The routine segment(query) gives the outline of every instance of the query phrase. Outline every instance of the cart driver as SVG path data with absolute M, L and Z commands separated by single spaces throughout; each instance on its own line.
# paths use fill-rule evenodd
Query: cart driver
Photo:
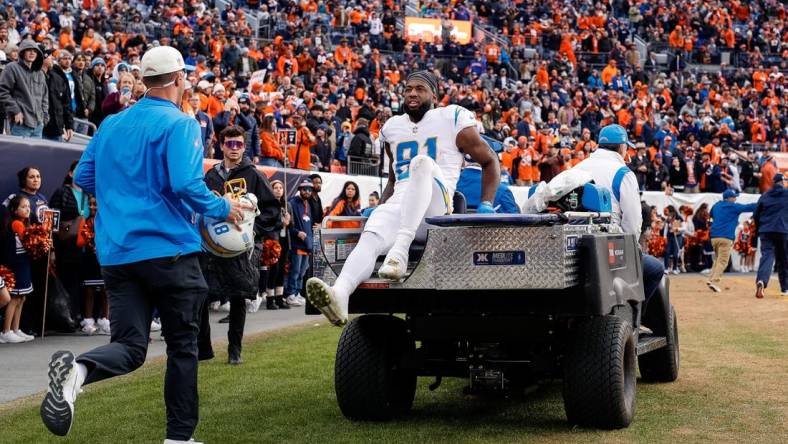
M 640 239 L 642 216 L 638 182 L 634 173 L 629 169 L 624 160 L 624 156 L 628 147 L 635 147 L 629 140 L 626 131 L 621 125 L 614 124 L 603 127 L 599 133 L 597 150 L 591 154 L 589 158 L 581 162 L 575 167 L 591 174 L 595 183 L 610 190 L 612 195 L 612 221 L 621 227 L 624 232 L 635 234 L 636 239 Z M 654 257 L 641 252 L 643 265 L 645 306 L 658 287 L 664 273 L 663 263 Z
M 493 203 L 500 180 L 499 163 L 493 152 L 481 138 L 474 113 L 457 105 L 435 108 L 438 86 L 436 77 L 430 71 L 415 71 L 408 76 L 405 86 L 405 114 L 389 119 L 379 133 L 390 162 L 388 181 L 382 197 L 382 202 L 370 216 L 358 243 L 346 261 L 334 285 L 330 287 L 318 278 L 310 278 L 307 282 L 307 297 L 334 325 L 341 326 L 346 323 L 349 297 L 360 283 L 371 277 L 378 255 L 387 254 L 378 272 L 381 278 L 397 281 L 403 277 L 407 269 L 409 248 L 413 240 L 426 238 L 425 217 L 451 214 L 451 202 L 466 154 L 482 168 L 481 200 L 476 213 L 494 213 Z

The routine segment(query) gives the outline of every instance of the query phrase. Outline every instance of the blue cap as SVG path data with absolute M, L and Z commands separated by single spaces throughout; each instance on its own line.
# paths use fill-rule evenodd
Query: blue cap
M 106 65 L 106 63 L 103 58 L 99 57 L 95 57 L 92 61 L 90 67 L 91 65 L 91 68 L 95 67 L 95 66 L 100 64 L 102 65 Z
M 738 193 L 735 191 L 731 189 L 728 189 L 723 192 L 722 197 L 723 199 L 734 198 L 738 196 Z
M 785 180 L 785 176 L 781 173 L 777 173 L 773 178 L 773 183 L 777 184 Z
M 628 140 L 627 132 L 622 126 L 615 124 L 606 126 L 600 131 L 598 139 L 598 144 L 603 145 L 609 145 L 626 144 L 634 149 L 635 145 Z

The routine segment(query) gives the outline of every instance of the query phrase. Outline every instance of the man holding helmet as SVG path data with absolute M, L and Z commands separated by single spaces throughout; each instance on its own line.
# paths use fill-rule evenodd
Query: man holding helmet
M 253 239 L 253 246 L 249 251 L 233 252 L 228 255 L 213 251 L 210 247 L 202 262 L 203 270 L 211 295 L 228 297 L 230 304 L 228 339 L 228 364 L 237 365 L 241 363 L 242 340 L 246 315 L 246 300 L 255 300 L 258 288 L 260 259 L 263 239 L 267 234 L 274 235 L 282 226 L 276 227 L 280 219 L 279 204 L 273 193 L 267 178 L 259 172 L 249 158 L 244 155 L 246 146 L 244 129 L 237 126 L 228 126 L 219 135 L 223 156 L 223 160 L 215 165 L 205 174 L 205 181 L 209 189 L 219 194 L 223 194 L 229 189 L 240 196 L 247 193 L 255 195 L 259 214 L 255 217 L 252 232 L 238 233 L 231 229 L 227 234 L 239 234 Z M 212 355 L 210 340 L 210 325 L 208 317 L 208 305 L 207 301 L 202 307 L 200 335 L 200 357 L 207 357 Z M 219 246 L 224 251 L 226 246 Z
M 87 192 L 96 195 L 101 211 L 96 220 L 96 247 L 112 311 L 110 343 L 76 357 L 70 351 L 60 351 L 54 354 L 50 363 L 48 392 L 41 406 L 42 421 L 52 433 L 63 436 L 69 432 L 74 419 L 74 401 L 82 385 L 129 373 L 142 365 L 146 356 L 153 307 L 159 310 L 168 353 L 164 392 L 167 417 L 167 444 L 189 441 L 198 421 L 197 364 L 197 340 L 200 308 L 207 294 L 207 287 L 196 258 L 202 247 L 194 212 L 235 223 L 242 221 L 250 205 L 215 196 L 204 184 L 202 170 L 202 141 L 198 123 L 179 109 L 186 82 L 182 55 L 173 48 L 161 45 L 146 52 L 142 59 L 142 73 L 147 92 L 133 107 L 106 118 L 83 154 L 74 176 L 74 182 Z

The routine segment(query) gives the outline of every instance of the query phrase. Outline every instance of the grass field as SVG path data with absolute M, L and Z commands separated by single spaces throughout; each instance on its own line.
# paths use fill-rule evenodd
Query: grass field
M 565 421 L 559 383 L 545 386 L 525 395 L 509 399 L 465 397 L 460 392 L 466 381 L 448 380 L 435 392 L 427 391 L 428 379 L 420 379 L 413 412 L 407 417 L 390 423 L 352 423 L 341 417 L 333 390 L 333 361 L 339 330 L 324 324 L 282 331 L 247 340 L 243 366 L 230 368 L 222 355 L 200 367 L 201 421 L 194 437 L 208 443 L 315 443 L 334 442 L 415 443 L 544 442 L 548 443 L 627 442 L 693 443 L 698 442 L 788 443 L 788 299 L 778 299 L 773 288 L 765 300 L 754 299 L 751 278 L 726 278 L 726 291 L 718 296 L 707 291 L 698 276 L 682 276 L 672 280 L 672 297 L 678 311 L 682 358 L 681 376 L 675 384 L 638 385 L 637 412 L 632 426 L 622 431 L 600 431 L 570 428 Z M 66 439 L 56 439 L 46 431 L 38 416 L 38 397 L 0 407 L 0 443 L 160 443 L 164 435 L 164 409 L 162 397 L 162 361 L 151 363 L 131 376 L 89 386 L 78 400 L 74 430 Z

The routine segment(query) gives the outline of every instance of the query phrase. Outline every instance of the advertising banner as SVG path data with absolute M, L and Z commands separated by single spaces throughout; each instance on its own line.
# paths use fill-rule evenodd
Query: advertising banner
M 406 38 L 410 41 L 417 41 L 422 40 L 426 42 L 432 42 L 436 37 L 440 38 L 442 31 L 442 27 L 441 20 L 437 19 L 410 17 L 405 17 L 405 32 Z M 451 35 L 455 36 L 460 44 L 466 44 L 470 42 L 472 38 L 472 26 L 471 21 L 465 21 L 451 20 L 452 28 Z

